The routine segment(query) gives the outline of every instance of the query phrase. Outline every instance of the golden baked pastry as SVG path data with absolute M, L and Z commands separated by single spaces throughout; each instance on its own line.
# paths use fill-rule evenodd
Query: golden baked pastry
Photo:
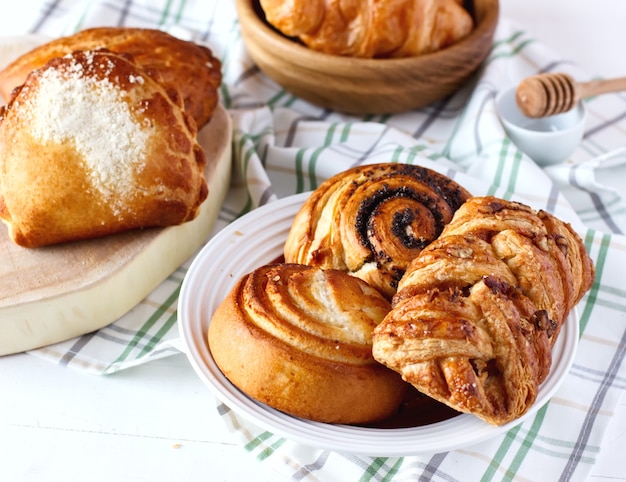
M 139 68 L 129 55 L 104 50 L 78 51 L 63 57 L 53 59 L 43 67 L 31 73 L 9 103 L 0 109 L 0 218 L 7 224 L 11 238 L 19 245 L 33 247 L 73 240 L 97 237 L 137 228 L 178 224 L 194 218 L 208 191 L 203 172 L 206 161 L 203 150 L 196 140 L 196 124 L 184 110 L 178 95 L 171 99 L 162 84 Z
M 409 263 L 424 247 L 437 238 L 456 210 L 470 195 L 463 187 L 448 177 L 421 166 L 391 163 L 360 166 L 340 173 L 320 184 L 303 205 L 295 217 L 284 248 L 285 261 L 343 270 L 364 280 L 390 298 L 395 293 L 397 286 Z
M 376 0 L 362 1 L 328 0 L 259 0 L 268 22 L 287 36 L 299 38 L 309 48 L 331 54 L 366 58 L 379 57 L 407 57 L 420 55 L 439 50 L 459 41 L 470 33 L 474 26 L 472 16 L 463 8 L 461 0 Z
M 376 362 L 372 356 L 372 330 L 383 318 L 390 308 L 388 301 L 366 283 L 343 272 L 291 264 L 271 264 L 259 268 L 241 278 L 213 315 L 208 329 L 208 343 L 215 362 L 229 380 L 250 397 L 291 415 L 322 422 L 354 424 L 372 422 L 386 418 L 399 407 L 408 386 L 399 375 Z
M 522 204 L 489 197 L 477 197 L 469 200 L 458 210 L 437 241 L 426 247 L 412 263 L 401 281 L 390 312 L 374 332 L 373 353 L 377 360 L 402 374 L 403 378 L 425 394 L 461 412 L 472 413 L 493 425 L 502 425 L 523 415 L 536 399 L 538 387 L 548 374 L 551 366 L 551 349 L 567 315 L 592 284 L 594 275 L 593 265 L 580 238 L 569 225 L 545 212 L 537 212 Z
M 179 39 L 160 30 L 123 27 L 98 27 L 81 31 L 69 36 L 58 38 L 36 48 L 20 57 L 0 72 L 0 94 L 8 103 L 12 90 L 21 85 L 31 71 L 41 67 L 53 58 L 63 56 L 78 50 L 93 50 L 104 48 L 117 53 L 127 53 L 132 55 L 137 65 L 147 73 L 153 75 L 165 84 L 169 95 L 173 96 L 176 92 L 182 96 L 185 109 L 195 119 L 199 129 L 209 121 L 218 101 L 218 89 L 221 82 L 221 63 L 207 47 Z

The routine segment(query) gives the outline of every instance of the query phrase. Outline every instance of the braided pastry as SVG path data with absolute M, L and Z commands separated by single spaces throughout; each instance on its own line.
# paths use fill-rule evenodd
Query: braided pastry
M 421 166 L 402 164 L 385 163 L 362 166 L 337 174 L 320 185 L 303 205 L 294 220 L 284 248 L 285 262 L 305 264 L 343 270 L 364 280 L 390 298 L 395 293 L 397 286 L 409 263 L 422 249 L 439 236 L 446 223 L 450 221 L 454 212 L 470 195 L 466 190 L 448 177 Z
M 218 366 L 234 385 L 253 398 L 292 415 L 328 423 L 364 423 L 384 419 L 397 410 L 408 386 L 398 374 L 376 362 L 372 356 L 372 331 L 390 309 L 389 303 L 382 295 L 362 281 L 343 272 L 291 264 L 274 264 L 260 267 L 241 279 L 216 311 L 209 326 L 208 340 L 212 355 Z
M 468 35 L 473 28 L 473 20 L 470 14 L 464 9 L 460 0 L 378 0 L 360 1 L 330 0 L 260 0 L 267 21 L 287 36 L 299 38 L 303 43 L 312 49 L 331 54 L 358 57 L 404 57 L 415 56 L 439 50 L 456 42 Z
M 522 204 L 489 197 L 477 197 L 469 200 L 458 210 L 439 238 L 423 250 L 409 266 L 392 302 L 393 308 L 382 323 L 375 329 L 373 354 L 378 361 L 397 371 L 420 391 L 462 412 L 472 413 L 491 424 L 500 425 L 520 417 L 535 401 L 539 384 L 547 377 L 551 364 L 551 349 L 568 314 L 593 283 L 594 268 L 581 240 L 569 225 L 545 212 L 537 212 Z

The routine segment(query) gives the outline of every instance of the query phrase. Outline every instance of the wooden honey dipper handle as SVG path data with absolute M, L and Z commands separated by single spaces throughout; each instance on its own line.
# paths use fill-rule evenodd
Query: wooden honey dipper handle
M 595 80 L 587 82 L 581 82 L 577 84 L 581 99 L 612 92 L 618 92 L 626 89 L 626 76 L 617 78 L 602 80 Z
M 626 90 L 626 77 L 585 82 L 575 82 L 570 75 L 563 73 L 545 73 L 529 77 L 523 80 L 518 87 L 516 93 L 516 101 L 521 112 L 528 117 L 536 118 L 554 115 L 570 110 L 582 99 L 601 94 Z

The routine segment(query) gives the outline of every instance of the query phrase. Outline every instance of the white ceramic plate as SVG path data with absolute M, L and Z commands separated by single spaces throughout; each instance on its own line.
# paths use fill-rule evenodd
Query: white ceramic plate
M 492 426 L 471 415 L 463 414 L 447 420 L 419 427 L 395 429 L 369 428 L 312 422 L 284 414 L 249 398 L 230 383 L 215 364 L 208 347 L 207 332 L 211 317 L 218 305 L 241 276 L 264 264 L 274 261 L 282 255 L 284 242 L 288 234 L 294 216 L 309 193 L 304 193 L 279 200 L 259 208 L 233 222 L 214 237 L 197 256 L 189 269 L 181 289 L 178 310 L 179 330 L 190 362 L 199 377 L 219 399 L 244 419 L 268 431 L 305 445 L 339 451 L 378 456 L 401 456 L 422 453 L 439 453 L 474 444 L 506 431 L 531 416 L 551 398 L 568 372 L 574 358 L 578 340 L 578 320 L 574 313 L 569 316 L 553 349 L 553 364 L 550 374 L 540 388 L 536 402 L 522 418 L 501 427 Z

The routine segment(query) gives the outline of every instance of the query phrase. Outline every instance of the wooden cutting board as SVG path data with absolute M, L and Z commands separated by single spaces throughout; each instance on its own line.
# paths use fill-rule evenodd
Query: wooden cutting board
M 209 237 L 228 189 L 231 171 L 231 121 L 228 113 L 220 105 L 209 124 L 199 132 L 198 138 L 206 153 L 207 163 L 205 174 L 209 187 L 209 194 L 196 219 L 183 225 L 164 228 L 140 230 L 92 240 L 34 249 L 21 248 L 10 241 L 6 226 L 0 223 L 0 355 L 15 353 L 62 341 L 102 328 L 128 312 L 202 246 Z

